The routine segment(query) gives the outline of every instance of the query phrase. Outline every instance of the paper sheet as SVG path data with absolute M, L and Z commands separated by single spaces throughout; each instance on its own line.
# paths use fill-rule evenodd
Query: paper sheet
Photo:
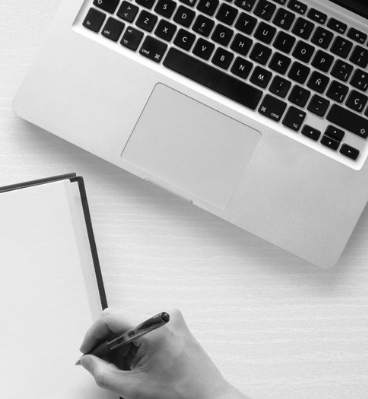
M 0 355 L 1 396 L 8 399 L 20 399 L 25 397 L 41 399 L 111 399 L 117 396 L 100 389 L 86 370 L 73 364 L 80 355 L 79 348 L 85 333 L 91 322 L 90 312 L 79 260 L 78 249 L 69 208 L 67 196 L 69 181 L 63 181 L 0 194 L 0 318 L 1 322 L 0 335 Z

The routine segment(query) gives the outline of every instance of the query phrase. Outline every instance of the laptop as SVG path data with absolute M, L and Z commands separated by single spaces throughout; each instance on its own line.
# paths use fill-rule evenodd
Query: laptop
M 367 202 L 368 196 L 368 110 L 367 106 L 368 70 L 367 22 L 368 6 L 365 0 L 179 0 L 63 0 L 47 35 L 14 100 L 14 110 L 22 118 L 140 177 L 182 197 L 197 206 L 313 264 L 326 268 L 336 264 Z

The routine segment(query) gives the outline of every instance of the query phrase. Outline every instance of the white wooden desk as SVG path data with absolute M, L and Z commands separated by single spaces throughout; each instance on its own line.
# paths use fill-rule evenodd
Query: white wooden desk
M 140 309 L 150 312 L 160 311 L 176 306 L 182 310 L 190 327 L 228 380 L 253 399 L 368 399 L 368 208 L 364 212 L 340 261 L 332 270 L 321 270 L 223 221 L 192 206 L 180 199 L 109 164 L 86 152 L 17 118 L 12 112 L 11 101 L 34 55 L 61 0 L 0 0 L 0 186 L 73 171 L 85 177 L 96 238 L 110 306 Z

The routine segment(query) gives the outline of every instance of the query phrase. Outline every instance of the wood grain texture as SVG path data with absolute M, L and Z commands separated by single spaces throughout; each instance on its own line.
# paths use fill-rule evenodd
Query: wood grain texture
M 11 101 L 35 53 L 47 31 L 47 27 L 61 0 L 1 0 L 0 69 L 0 185 L 71 172 L 84 176 L 110 306 L 130 308 L 152 312 L 178 307 L 182 310 L 191 329 L 229 381 L 253 399 L 368 399 L 368 209 L 364 212 L 340 261 L 332 270 L 321 270 L 213 216 L 158 188 L 133 176 L 50 134 L 17 118 L 11 110 Z

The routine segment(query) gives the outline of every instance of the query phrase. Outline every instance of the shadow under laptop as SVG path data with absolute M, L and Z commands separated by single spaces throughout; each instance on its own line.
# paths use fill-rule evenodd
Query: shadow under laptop
M 198 242 L 199 246 L 209 247 L 213 248 L 213 253 L 233 259 L 237 264 L 242 263 L 244 276 L 250 271 L 261 270 L 268 273 L 272 278 L 293 281 L 304 279 L 305 284 L 310 284 L 320 291 L 332 291 L 342 281 L 346 281 L 346 276 L 363 266 L 359 262 L 359 248 L 364 248 L 365 232 L 368 221 L 368 210 L 365 211 L 338 263 L 332 269 L 321 269 L 211 214 L 194 206 L 186 201 L 146 181 L 140 179 L 126 172 L 116 171 L 116 167 L 105 163 L 103 175 L 104 183 L 115 196 L 134 198 L 135 205 L 153 211 L 159 219 L 171 221 L 170 227 L 174 226 L 192 236 L 192 242 Z M 169 227 L 169 223 L 162 222 L 161 228 Z M 189 251 L 192 244 L 188 244 Z
M 25 178 L 36 178 L 71 172 L 75 172 L 85 178 L 93 222 L 96 226 L 97 235 L 107 232 L 107 226 L 103 219 L 120 216 L 121 220 L 114 220 L 117 227 L 124 222 L 124 214 L 129 214 L 129 219 L 136 215 L 138 225 L 143 213 L 147 224 L 148 214 L 153 213 L 155 221 L 161 223 L 160 230 L 168 229 L 172 232 L 176 228 L 190 240 L 182 243 L 184 254 L 186 244 L 189 252 L 195 243 L 208 249 L 201 255 L 226 257 L 242 267 L 245 276 L 250 271 L 260 270 L 267 273 L 270 278 L 285 280 L 300 285 L 300 279 L 304 280 L 303 285 L 311 285 L 322 295 L 335 290 L 341 281 L 345 281 L 348 275 L 359 271 L 362 266 L 359 258 L 364 259 L 363 249 L 365 244 L 368 219 L 368 209 L 365 209 L 349 242 L 338 263 L 332 269 L 321 269 L 231 224 L 194 206 L 188 202 L 103 160 L 92 154 L 29 123 L 17 118 L 14 131 L 20 134 L 14 139 L 18 146 L 17 151 L 24 157 L 37 157 L 39 162 L 30 168 L 26 161 Z M 163 233 L 162 240 L 167 238 Z

